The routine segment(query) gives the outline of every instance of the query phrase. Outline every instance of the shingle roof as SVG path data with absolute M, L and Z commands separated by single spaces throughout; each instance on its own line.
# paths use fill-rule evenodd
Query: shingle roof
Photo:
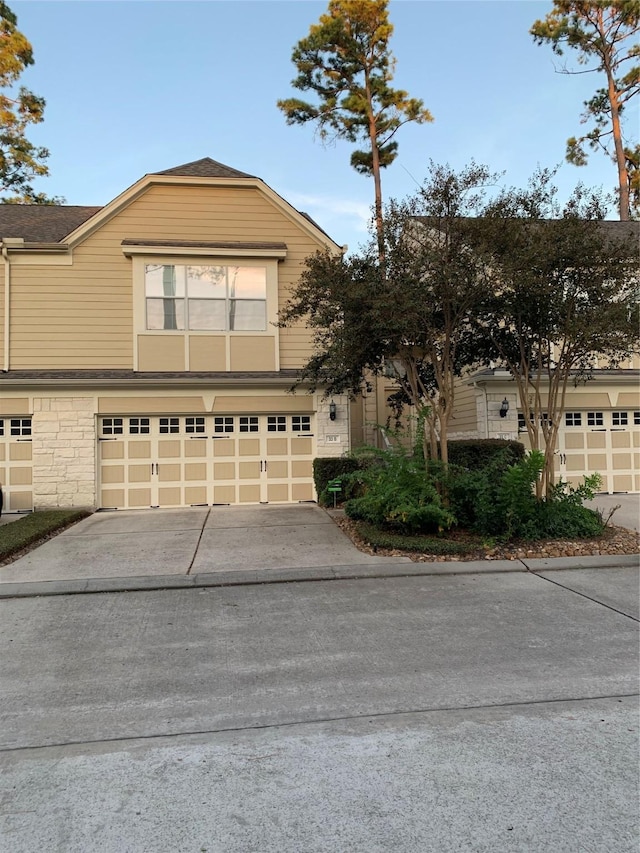
M 231 168 L 208 157 L 194 161 L 162 171 L 151 173 L 159 175 L 193 177 L 228 178 L 241 177 L 239 178 L 256 177 Z
M 22 238 L 28 242 L 58 242 L 103 208 L 96 206 L 38 205 L 18 204 L 0 204 L 0 238 Z

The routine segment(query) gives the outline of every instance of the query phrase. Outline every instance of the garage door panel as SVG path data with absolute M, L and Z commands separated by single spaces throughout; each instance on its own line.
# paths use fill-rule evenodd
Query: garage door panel
M 236 467 L 234 462 L 225 462 L 223 463 L 214 463 L 213 467 L 215 480 L 236 480 Z
M 260 484 L 243 484 L 238 487 L 238 497 L 240 503 L 259 503 L 261 496 Z
M 186 442 L 184 448 L 185 456 L 189 458 L 206 458 L 207 454 L 208 445 L 206 440 L 198 439 L 199 440 L 194 439 Z
M 6 509 L 13 511 L 27 511 L 33 509 L 33 501 L 32 490 L 26 491 L 13 491 L 9 497 L 9 505 Z
M 286 479 L 289 475 L 289 466 L 287 461 L 275 460 L 269 460 L 267 470 L 267 479 Z
M 615 453 L 613 456 L 613 466 L 614 470 L 626 470 L 631 469 L 631 461 L 632 457 L 631 454 Z
M 292 463 L 292 477 L 297 479 L 304 478 L 308 478 L 312 476 L 312 462 L 309 460 L 294 460 Z
M 587 433 L 587 447 L 590 449 L 598 449 L 606 447 L 606 434 L 603 432 L 596 432 L 592 433 Z
M 267 438 L 267 454 L 269 457 L 274 456 L 287 456 L 289 453 L 289 443 L 287 438 Z
M 158 467 L 158 477 L 160 482 L 179 482 L 182 478 L 181 463 L 161 463 Z
M 294 437 L 291 441 L 291 451 L 292 455 L 309 455 L 313 453 L 312 439 L 309 437 L 302 438 Z
M 605 454 L 588 454 L 588 464 L 589 470 L 593 472 L 604 473 L 607 469 L 607 459 Z
M 151 465 L 148 463 L 144 464 L 128 465 L 128 479 L 130 483 L 148 483 L 151 479 Z
M 239 462 L 238 467 L 238 471 L 239 479 L 243 480 L 250 479 L 260 479 L 261 469 L 260 462 L 256 461 L 248 461 L 246 462 Z
M 14 443 L 9 444 L 9 459 L 12 461 L 32 461 L 32 446 L 30 441 L 24 441 L 26 442 Z
M 226 485 L 223 486 L 214 486 L 214 496 L 213 501 L 217 504 L 236 504 L 236 486 Z
M 171 487 L 160 487 L 158 491 L 159 493 L 159 499 L 158 506 L 179 506 L 183 505 L 182 492 L 181 487 L 177 486 Z
M 106 508 L 121 507 L 125 505 L 125 493 L 124 489 L 102 489 L 101 494 L 101 507 Z
M 585 438 L 583 434 L 567 433 L 565 436 L 565 445 L 566 449 L 583 449 L 585 445 Z
M 185 482 L 202 481 L 207 481 L 207 465 L 205 461 L 200 463 L 185 463 Z
M 128 502 L 130 507 L 134 508 L 147 507 L 151 506 L 151 489 L 149 488 L 144 489 L 140 488 L 130 488 L 128 491 Z
M 189 505 L 208 505 L 207 485 L 202 486 L 185 486 L 185 502 Z
M 235 441 L 231 439 L 215 439 L 213 446 L 213 455 L 216 457 L 236 457 L 236 452 Z
M 631 433 L 627 432 L 612 432 L 611 439 L 613 448 L 631 448 Z
M 257 439 L 238 439 L 238 452 L 240 456 L 260 456 L 260 440 L 256 438 Z
M 612 479 L 613 481 L 613 490 L 617 492 L 627 492 L 632 490 L 633 486 L 633 477 L 629 474 L 625 474 L 623 475 L 614 475 Z
M 123 465 L 102 466 L 102 483 L 113 484 L 119 484 L 124 483 L 125 478 L 124 475 L 125 469 Z
M 313 486 L 309 483 L 292 483 L 291 488 L 291 496 L 293 501 L 310 501 L 314 499 L 313 492 Z
M 171 458 L 175 459 L 181 457 L 182 453 L 182 442 L 179 440 L 160 440 L 158 443 L 158 456 L 164 459 Z
M 119 460 L 124 458 L 124 446 L 122 442 L 116 441 L 106 441 L 101 443 L 100 447 L 101 457 L 104 460 Z
M 284 503 L 289 502 L 289 488 L 288 484 L 278 484 L 270 483 L 267 487 L 267 500 L 270 502 L 279 502 Z
M 128 457 L 131 459 L 151 459 L 151 442 L 146 440 L 144 441 L 128 441 Z

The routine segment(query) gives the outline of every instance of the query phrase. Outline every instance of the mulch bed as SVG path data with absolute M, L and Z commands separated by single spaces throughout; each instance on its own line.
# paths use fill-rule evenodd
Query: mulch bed
M 398 549 L 389 549 L 373 548 L 362 540 L 356 529 L 356 525 L 339 511 L 329 511 L 331 516 L 336 524 L 350 537 L 358 549 L 367 553 L 388 556 L 406 556 L 415 562 L 534 559 L 612 555 L 631 555 L 640 553 L 640 533 L 620 527 L 609 525 L 601 538 L 585 540 L 541 540 L 533 542 L 515 542 L 488 547 L 479 546 L 474 551 L 463 555 L 443 555 L 418 554 Z M 455 540 L 461 541 L 465 536 L 464 532 L 456 534 Z

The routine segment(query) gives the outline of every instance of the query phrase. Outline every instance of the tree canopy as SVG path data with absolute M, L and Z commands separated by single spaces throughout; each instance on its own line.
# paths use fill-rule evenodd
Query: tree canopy
M 582 123 L 592 123 L 591 129 L 581 136 L 570 138 L 567 142 L 566 160 L 577 165 L 584 165 L 587 161 L 586 145 L 594 149 L 602 149 L 612 156 L 618 170 L 618 192 L 620 219 L 630 219 L 632 206 L 640 211 L 640 145 L 625 138 L 622 116 L 640 90 L 640 45 L 638 39 L 640 28 L 640 0 L 553 0 L 553 9 L 545 18 L 534 23 L 530 31 L 537 44 L 549 43 L 556 54 L 562 56 L 566 48 L 576 49 L 578 65 L 584 67 L 571 71 L 565 67 L 565 73 L 583 73 L 591 71 L 604 74 L 606 85 L 596 90 L 592 98 L 584 103 L 585 110 L 581 118 Z
M 424 123 L 433 119 L 421 100 L 409 97 L 408 92 L 391 87 L 395 64 L 389 45 L 393 29 L 388 16 L 388 0 L 330 0 L 328 9 L 310 29 L 309 35 L 298 42 L 291 54 L 299 75 L 292 81 L 293 88 L 315 94 L 316 102 L 310 102 L 296 98 L 278 100 L 278 106 L 285 115 L 288 124 L 316 123 L 322 140 L 343 139 L 353 143 L 365 142 L 367 147 L 353 151 L 350 164 L 359 172 L 373 177 L 375 190 L 375 212 L 379 252 L 383 252 L 381 169 L 391 164 L 397 155 L 398 144 L 394 137 L 399 128 L 408 122 Z
M 509 369 L 515 381 L 531 447 L 545 452 L 545 468 L 540 490 L 548 494 L 554 479 L 554 454 L 568 386 L 589 380 L 597 363 L 614 367 L 638 349 L 640 321 L 637 270 L 637 238 L 624 223 L 602 221 L 607 207 L 602 196 L 578 186 L 566 204 L 558 204 L 550 172 L 542 170 L 535 175 L 526 189 L 503 190 L 487 207 L 477 225 L 475 248 L 491 271 L 491 286 L 477 320 L 478 338 L 484 341 L 486 354 Z
M 34 145 L 26 138 L 28 125 L 42 123 L 45 103 L 44 99 L 36 95 L 24 86 L 20 86 L 17 91 L 15 87 L 23 71 L 34 62 L 32 47 L 28 40 L 17 28 L 17 18 L 8 5 L 0 1 L 0 203 L 55 203 L 56 199 L 50 199 L 45 194 L 35 192 L 32 186 L 33 179 L 48 175 L 48 169 L 45 162 L 49 155 L 47 148 Z

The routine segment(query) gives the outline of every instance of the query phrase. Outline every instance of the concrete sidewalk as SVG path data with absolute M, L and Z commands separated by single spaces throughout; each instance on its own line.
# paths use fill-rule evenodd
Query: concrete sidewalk
M 581 557 L 553 559 L 414 562 L 406 557 L 385 557 L 360 552 L 324 510 L 314 505 L 282 506 L 225 507 L 97 513 L 85 519 L 6 567 L 0 567 L 0 598 L 86 593 L 208 587 L 343 579 L 552 571 L 556 570 L 631 567 L 639 565 L 638 555 Z

